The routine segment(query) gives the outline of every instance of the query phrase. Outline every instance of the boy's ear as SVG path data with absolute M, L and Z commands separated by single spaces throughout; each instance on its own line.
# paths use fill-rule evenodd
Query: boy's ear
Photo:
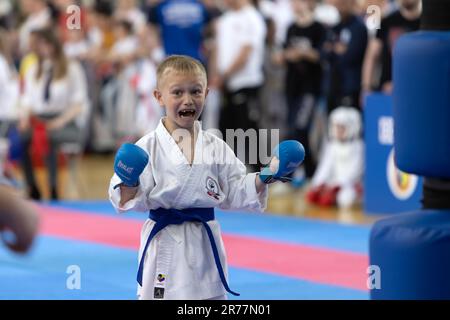
M 210 90 L 208 86 L 206 89 L 205 95 L 205 99 L 207 97 Z
M 156 89 L 153 92 L 153 94 L 155 98 L 158 102 L 161 105 L 159 106 L 163 106 L 164 105 L 162 99 L 162 95 L 160 91 Z

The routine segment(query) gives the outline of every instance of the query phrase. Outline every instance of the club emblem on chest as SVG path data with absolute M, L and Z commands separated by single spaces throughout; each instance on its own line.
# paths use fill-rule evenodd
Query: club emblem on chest
M 220 195 L 219 192 L 219 188 L 218 184 L 215 180 L 208 176 L 206 180 L 206 187 L 208 196 L 212 197 L 216 200 L 219 200 Z
M 157 277 L 158 282 L 159 282 L 161 283 L 165 281 L 166 277 L 164 274 L 158 274 Z

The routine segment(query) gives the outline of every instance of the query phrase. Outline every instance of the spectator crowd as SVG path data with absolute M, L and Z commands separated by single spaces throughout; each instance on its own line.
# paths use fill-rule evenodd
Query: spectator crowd
M 292 185 L 298 187 L 310 179 L 315 190 L 306 197 L 314 203 L 335 204 L 341 199 L 345 206 L 351 205 L 361 193 L 361 179 L 364 169 L 361 136 L 365 97 L 372 92 L 392 93 L 392 50 L 399 35 L 420 29 L 421 0 L 129 0 L 19 0 L 0 3 L 0 180 L 9 181 L 8 158 L 17 160 L 23 171 L 28 195 L 34 199 L 41 199 L 41 192 L 37 187 L 33 171 L 37 155 L 43 155 L 49 172 L 49 192 L 54 200 L 60 197 L 57 189 L 58 153 L 78 154 L 115 151 L 123 142 L 133 142 L 156 126 L 163 112 L 153 97 L 158 63 L 168 55 L 180 54 L 192 56 L 202 62 L 208 71 L 209 93 L 206 107 L 201 119 L 204 129 L 216 128 L 225 134 L 225 129 L 280 129 L 280 139 L 297 139 L 305 145 L 306 153 L 305 163 L 292 177 Z M 327 189 L 325 200 L 319 198 L 325 187 L 323 181 L 337 181 Z M 250 169 L 258 171 L 262 163 L 250 163 Z M 332 169 L 333 162 L 344 164 Z M 379 17 L 380 24 L 371 23 Z

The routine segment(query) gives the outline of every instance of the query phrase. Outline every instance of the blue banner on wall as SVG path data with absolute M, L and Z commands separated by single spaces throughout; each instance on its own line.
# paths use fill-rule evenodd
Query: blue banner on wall
M 419 209 L 421 206 L 420 202 L 422 194 L 422 178 L 409 174 L 404 173 L 397 168 L 394 162 L 394 126 L 392 106 L 392 97 L 380 94 L 374 94 L 367 97 L 364 110 L 365 154 L 365 158 L 366 164 L 364 182 L 364 212 L 374 214 L 386 214 L 397 213 Z

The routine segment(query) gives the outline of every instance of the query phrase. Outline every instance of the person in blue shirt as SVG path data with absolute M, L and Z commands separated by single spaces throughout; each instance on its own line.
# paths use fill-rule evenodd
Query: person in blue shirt
M 205 58 L 202 49 L 202 44 L 204 36 L 204 30 L 210 21 L 211 17 L 203 3 L 198 0 L 163 0 L 156 5 L 148 9 L 148 21 L 150 25 L 159 28 L 162 44 L 166 55 L 186 55 L 192 57 L 205 63 Z

